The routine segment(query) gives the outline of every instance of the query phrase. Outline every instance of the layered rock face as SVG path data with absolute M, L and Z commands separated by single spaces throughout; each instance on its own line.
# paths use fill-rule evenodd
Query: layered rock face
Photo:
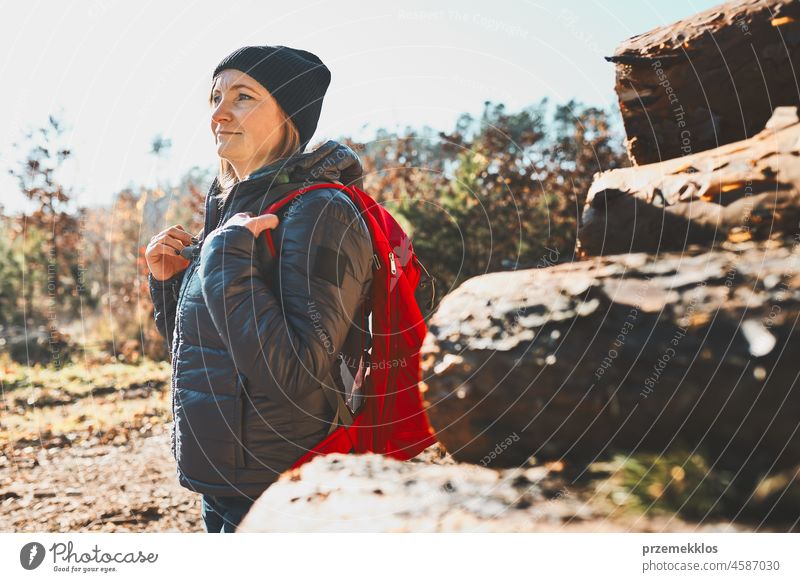
M 512 273 L 495 273 L 471 279 L 447 296 L 431 320 L 423 352 L 425 392 L 430 417 L 443 443 L 455 459 L 498 466 L 517 466 L 530 456 L 590 458 L 609 450 L 659 452 L 676 446 L 701 446 L 731 463 L 759 457 L 779 465 L 800 457 L 800 439 L 796 438 L 800 393 L 795 384 L 800 373 L 798 317 L 800 313 L 800 246 L 797 238 L 784 241 L 730 243 L 727 248 L 708 251 L 700 247 L 654 256 L 642 253 L 593 258 L 586 261 Z
M 776 107 L 800 104 L 795 70 L 800 60 L 800 4 L 791 0 L 738 0 L 721 5 L 680 21 L 633 37 L 623 42 L 608 60 L 616 63 L 616 90 L 627 136 L 628 151 L 634 165 L 650 164 L 706 150 L 751 137 L 762 129 Z
M 800 124 L 797 107 L 783 107 L 776 110 L 764 129 L 753 138 L 704 152 L 659 163 L 604 172 L 596 176 L 588 194 L 579 232 L 580 251 L 590 255 L 679 250 L 692 243 L 710 247 L 727 240 L 762 240 L 781 235 L 800 233 Z

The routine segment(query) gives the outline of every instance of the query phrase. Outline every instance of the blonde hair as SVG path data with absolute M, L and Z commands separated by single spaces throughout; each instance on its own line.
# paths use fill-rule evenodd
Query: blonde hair
M 281 130 L 282 134 L 278 147 L 271 151 L 268 157 L 259 167 L 272 163 L 283 158 L 288 157 L 295 153 L 300 147 L 301 143 L 299 133 L 295 124 L 282 108 L 278 105 L 279 111 L 281 118 Z M 239 182 L 232 164 L 223 158 L 219 158 L 217 182 L 220 195 L 223 200 L 229 195 L 234 185 Z

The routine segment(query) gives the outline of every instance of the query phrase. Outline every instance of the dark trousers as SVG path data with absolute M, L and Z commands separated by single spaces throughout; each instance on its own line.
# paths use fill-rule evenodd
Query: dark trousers
M 255 501 L 246 497 L 234 496 L 229 497 L 223 496 L 213 496 L 204 494 L 202 500 L 202 507 L 201 512 L 207 533 L 233 533 L 243 518 L 248 512 Z

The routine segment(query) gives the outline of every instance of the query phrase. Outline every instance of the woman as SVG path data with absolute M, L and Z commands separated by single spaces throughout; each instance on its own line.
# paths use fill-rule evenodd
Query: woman
M 332 187 L 309 191 L 285 206 L 281 216 L 260 215 L 268 205 L 294 190 L 317 181 L 349 183 L 361 178 L 360 162 L 351 150 L 332 141 L 311 154 L 302 153 L 315 131 L 331 72 L 310 52 L 279 46 L 242 47 L 224 59 L 214 71 L 210 96 L 211 130 L 215 137 L 221 167 L 206 199 L 205 226 L 197 242 L 178 224 L 154 236 L 146 251 L 156 324 L 171 346 L 173 417 L 172 447 L 180 485 L 202 494 L 202 512 L 207 532 L 232 532 L 257 497 L 286 469 L 326 436 L 334 415 L 319 384 L 327 377 L 344 378 L 347 346 L 367 328 L 360 308 L 367 297 L 372 277 L 372 248 L 368 227 L 347 195 Z M 277 257 L 272 261 L 261 233 L 271 228 Z

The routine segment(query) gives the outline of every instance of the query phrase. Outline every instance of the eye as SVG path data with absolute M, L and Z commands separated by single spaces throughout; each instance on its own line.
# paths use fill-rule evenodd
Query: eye
M 242 99 L 251 100 L 254 98 L 244 93 L 240 93 L 237 98 Z M 216 94 L 212 96 L 211 101 L 215 105 L 218 101 L 219 94 Z

